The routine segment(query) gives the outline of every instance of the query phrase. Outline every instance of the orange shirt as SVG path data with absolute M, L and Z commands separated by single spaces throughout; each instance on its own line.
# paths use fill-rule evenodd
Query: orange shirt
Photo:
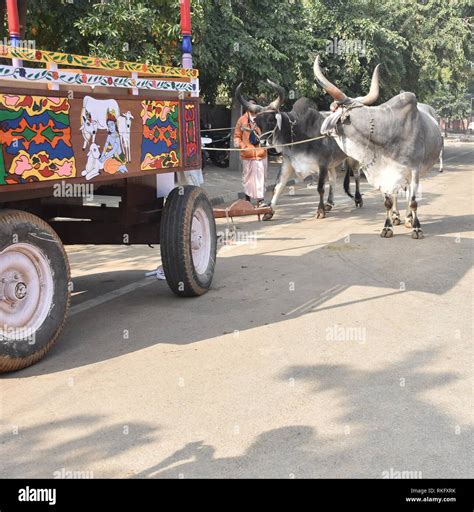
M 250 119 L 249 113 L 245 113 L 237 122 L 234 134 L 234 143 L 235 147 L 244 148 L 249 148 L 246 150 L 240 152 L 240 157 L 245 160 L 264 160 L 267 156 L 267 151 L 260 147 L 252 145 L 249 140 L 250 134 L 250 130 L 253 129 L 257 134 L 261 133 L 260 129 Z

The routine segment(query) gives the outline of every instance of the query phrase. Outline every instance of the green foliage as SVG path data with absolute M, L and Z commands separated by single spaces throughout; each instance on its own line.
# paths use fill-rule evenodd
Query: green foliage
M 87 0 L 76 0 L 72 3 L 59 0 L 30 0 L 27 4 L 26 27 L 25 39 L 35 41 L 36 48 L 53 51 L 59 51 L 67 53 L 87 54 L 88 50 L 87 40 L 83 38 L 75 26 L 75 21 L 86 15 L 92 4 Z
M 179 61 L 179 54 L 177 50 L 177 43 L 179 36 L 179 11 L 177 3 L 167 0 L 144 0 L 138 1 L 116 0 L 109 0 L 107 3 L 95 3 L 82 18 L 76 21 L 74 25 L 85 39 L 89 41 L 89 52 L 95 55 L 123 60 L 140 61 L 155 64 L 177 65 Z
M 468 117 L 470 114 L 470 101 L 471 95 L 456 91 L 452 91 L 446 88 L 444 89 L 438 88 L 436 92 L 432 97 L 430 103 L 437 111 L 440 116 L 451 119 L 462 119 Z
M 261 82 L 270 77 L 289 89 L 293 89 L 307 60 L 308 41 L 311 37 L 307 30 L 305 18 L 306 13 L 301 0 L 275 2 L 270 5 L 260 0 L 207 0 L 201 3 L 196 0 L 194 21 L 195 61 L 201 72 L 201 83 L 204 95 L 210 101 L 214 100 L 221 85 L 220 92 L 231 94 L 237 83 L 244 80 L 247 91 L 252 91 L 253 96 L 270 90 Z
M 472 9 L 470 0 L 276 0 L 270 3 L 259 0 L 192 0 L 194 64 L 200 71 L 201 94 L 207 101 L 214 102 L 217 98 L 229 101 L 238 82 L 244 81 L 246 92 L 260 98 L 263 103 L 274 95 L 264 82 L 268 77 L 282 85 L 290 92 L 289 107 L 292 99 L 307 95 L 317 100 L 321 107 L 327 107 L 330 99 L 314 82 L 312 66 L 316 53 L 321 56 L 324 69 L 329 79 L 351 96 L 366 94 L 372 71 L 377 63 L 382 63 L 381 82 L 381 102 L 404 90 L 415 91 L 421 101 L 432 103 L 441 111 L 453 116 L 465 115 L 468 111 L 473 82 L 472 66 Z M 179 0 L 63 0 L 28 0 L 26 39 L 35 39 L 38 48 L 179 66 Z M 337 37 L 337 42 L 360 44 L 357 51 L 331 47 Z

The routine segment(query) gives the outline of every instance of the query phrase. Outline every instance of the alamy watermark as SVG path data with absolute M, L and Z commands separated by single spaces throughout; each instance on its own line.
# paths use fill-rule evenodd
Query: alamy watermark
M 366 327 L 362 327 L 352 326 L 350 327 L 346 326 L 334 325 L 326 328 L 326 341 L 355 341 L 361 343 L 365 343 L 367 338 L 366 331 Z
M 6 54 L 6 49 L 3 47 L 9 46 L 13 46 L 22 50 L 32 50 L 36 49 L 36 41 L 32 39 L 24 39 L 15 40 L 14 45 L 9 37 L 3 37 L 3 39 L 0 39 L 0 43 L 2 46 L 0 49 L 0 54 Z
M 326 54 L 340 55 L 345 54 L 357 54 L 360 56 L 366 56 L 366 40 L 354 39 L 339 39 L 336 35 L 328 41 L 326 45 Z
M 94 471 L 74 470 L 69 470 L 65 468 L 61 468 L 53 472 L 53 478 L 56 479 L 94 479 Z
M 68 183 L 64 180 L 61 181 L 53 185 L 53 197 L 70 198 L 75 198 L 80 197 L 84 198 L 88 201 L 92 201 L 94 197 L 94 185 L 91 183 Z
M 217 236 L 219 245 L 248 245 L 251 247 L 256 247 L 258 239 L 258 235 L 257 232 L 251 231 L 245 231 L 227 228 L 223 231 L 218 231 Z
M 393 468 L 391 468 L 382 472 L 382 478 L 385 479 L 422 479 L 422 471 L 404 470 L 396 470 Z
M 27 341 L 29 345 L 34 345 L 36 340 L 35 337 L 35 331 L 29 327 L 20 327 L 10 326 L 5 323 L 2 327 L 0 324 L 0 341 L 18 340 L 22 340 Z

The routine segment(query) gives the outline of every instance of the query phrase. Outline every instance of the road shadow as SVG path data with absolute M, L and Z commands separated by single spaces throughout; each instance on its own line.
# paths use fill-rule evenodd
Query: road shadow
M 258 242 L 252 254 L 229 254 L 219 258 L 212 289 L 204 296 L 193 299 L 178 298 L 171 293 L 165 282 L 150 280 L 150 284 L 129 292 L 123 297 L 93 307 L 70 318 L 59 341 L 44 360 L 33 366 L 18 372 L 2 375 L 6 379 L 53 373 L 102 361 L 158 344 L 186 345 L 231 333 L 274 324 L 311 313 L 377 300 L 381 297 L 392 296 L 394 310 L 403 311 L 406 307 L 403 295 L 408 291 L 441 296 L 454 288 L 471 267 L 474 241 L 461 235 L 472 228 L 473 216 L 466 215 L 458 217 L 428 217 L 425 221 L 425 240 L 412 240 L 409 231 L 400 226 L 394 239 L 382 240 L 378 234 L 355 234 L 324 244 L 295 244 L 304 248 L 303 253 L 293 247 L 293 240 L 284 238 L 277 244 L 274 236 Z M 97 282 L 116 288 L 117 283 L 128 283 L 143 279 L 144 270 L 110 272 L 74 278 L 75 290 L 82 292 L 72 302 L 78 305 L 93 288 L 97 293 Z M 124 311 L 110 323 L 108 313 L 112 307 Z M 105 325 L 109 334 L 98 341 L 94 333 L 104 331 Z M 324 336 L 326 325 L 318 325 L 315 336 Z M 372 289 L 369 295 L 359 296 L 360 287 Z M 334 301 L 342 292 L 345 297 L 344 302 Z M 177 325 L 175 313 L 179 310 L 183 312 Z
M 159 428 L 139 422 L 118 423 L 97 427 L 107 422 L 107 417 L 100 415 L 80 415 L 58 420 L 53 418 L 48 422 L 26 427 L 18 426 L 18 431 L 15 430 L 16 423 L 15 419 L 2 418 L 3 429 L 9 428 L 0 435 L 0 445 L 2 449 L 2 458 L 0 466 L 0 478 L 58 478 L 58 475 L 65 475 L 67 471 L 79 472 L 83 474 L 82 478 L 103 478 L 111 475 L 100 475 L 91 471 L 91 466 L 98 461 L 112 461 L 121 455 L 140 446 L 156 443 L 156 436 Z
M 317 419 L 319 407 L 327 407 L 327 392 L 336 397 L 334 406 L 341 411 L 336 428 L 330 432 L 320 432 L 312 425 L 293 425 L 275 429 L 259 434 L 248 449 L 241 455 L 233 457 L 217 457 L 215 447 L 200 440 L 193 441 L 135 476 L 138 478 L 395 478 L 408 474 L 413 478 L 466 478 L 472 475 L 472 428 L 466 425 L 457 425 L 455 420 L 423 397 L 427 391 L 439 389 L 457 380 L 455 373 L 428 371 L 429 364 L 439 355 L 436 350 L 414 351 L 403 359 L 376 370 L 365 371 L 346 365 L 323 365 L 290 367 L 275 378 L 287 382 L 293 378 L 294 387 L 310 385 L 314 400 L 314 414 Z

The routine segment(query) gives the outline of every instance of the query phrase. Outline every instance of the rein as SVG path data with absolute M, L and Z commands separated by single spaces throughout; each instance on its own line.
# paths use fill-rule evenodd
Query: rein
M 290 124 L 291 136 L 291 142 L 282 144 L 274 145 L 261 146 L 260 149 L 278 149 L 282 147 L 287 147 L 302 144 L 329 137 L 329 135 L 322 135 L 315 137 L 306 139 L 299 141 L 294 141 L 295 134 L 294 131 L 294 127 L 297 122 L 297 117 L 292 121 L 288 112 L 280 112 L 277 110 L 271 109 L 273 110 L 266 110 L 255 114 L 255 117 L 271 112 L 285 114 Z M 246 151 L 251 148 L 220 148 L 202 147 L 206 151 Z M 274 134 L 277 126 L 272 130 L 270 130 L 257 136 L 260 141 L 265 135 Z M 250 131 L 250 129 L 246 127 L 242 127 L 246 131 Z
M 316 140 L 322 139 L 328 137 L 328 135 L 322 135 L 317 137 L 316 137 L 294 142 L 275 145 L 265 146 L 260 147 L 260 149 L 266 149 L 264 150 L 273 149 L 277 149 L 282 147 L 286 147 L 295 145 L 302 144 Z M 212 148 L 202 147 L 206 151 L 247 151 L 250 149 L 258 149 L 256 148 Z

